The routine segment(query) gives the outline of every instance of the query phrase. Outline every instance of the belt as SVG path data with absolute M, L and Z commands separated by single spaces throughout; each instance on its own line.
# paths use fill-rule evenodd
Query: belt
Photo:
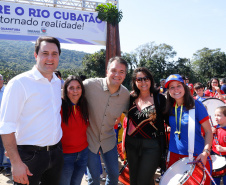
M 56 148 L 58 147 L 56 146 L 59 146 L 61 142 L 56 143 L 58 144 L 46 146 L 42 147 L 43 146 L 29 145 L 17 145 L 17 147 L 23 150 L 30 151 L 50 151 Z

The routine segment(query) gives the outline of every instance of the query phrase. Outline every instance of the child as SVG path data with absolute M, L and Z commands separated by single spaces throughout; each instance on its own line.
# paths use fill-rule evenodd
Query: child
M 196 96 L 193 98 L 199 101 L 201 101 L 205 100 L 204 96 L 205 97 L 203 84 L 199 82 L 194 84 L 194 89 L 197 95 L 198 96 Z
M 218 140 L 219 144 L 216 144 L 215 138 L 214 140 L 213 138 L 212 151 L 215 153 L 219 155 L 221 154 L 222 156 L 226 157 L 226 106 L 220 106 L 222 107 L 218 107 L 215 111 L 215 118 L 217 123 L 218 123 L 217 127 L 212 129 L 213 133 L 216 133 Z M 219 178 L 214 178 L 215 181 L 217 185 L 221 185 L 220 184 L 221 177 L 217 177 Z M 226 185 L 226 175 L 224 175 L 223 178 L 224 185 Z

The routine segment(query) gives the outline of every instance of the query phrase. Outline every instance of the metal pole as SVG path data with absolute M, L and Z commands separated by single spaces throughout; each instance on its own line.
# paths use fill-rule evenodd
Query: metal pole
M 55 8 L 57 4 L 57 0 L 54 0 L 54 6 Z

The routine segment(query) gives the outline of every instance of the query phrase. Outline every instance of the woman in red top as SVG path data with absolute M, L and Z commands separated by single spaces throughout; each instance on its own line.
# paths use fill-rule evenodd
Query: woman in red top
M 224 91 L 220 90 L 220 87 L 218 78 L 215 77 L 211 79 L 210 83 L 210 87 L 209 89 L 205 91 L 205 96 L 209 97 L 213 97 L 218 98 L 222 100 L 224 100 L 224 97 L 221 95 L 224 94 Z
M 62 122 L 61 126 L 63 131 L 62 144 L 64 156 L 64 164 L 61 177 L 60 185 L 80 185 L 83 176 L 87 165 L 88 157 L 88 145 L 86 132 L 88 124 L 88 116 L 87 101 L 85 97 L 85 90 L 82 81 L 80 77 L 74 76 L 69 76 L 64 83 L 63 92 L 62 106 L 61 110 Z

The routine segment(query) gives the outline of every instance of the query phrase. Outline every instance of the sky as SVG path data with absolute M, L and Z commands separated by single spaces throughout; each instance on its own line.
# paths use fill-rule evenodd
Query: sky
M 226 0 L 141 0 L 137 1 L 133 0 L 119 0 L 119 9 L 123 11 L 123 16 L 122 20 L 119 24 L 120 40 L 122 52 L 130 53 L 135 51 L 139 46 L 153 41 L 158 45 L 164 43 L 170 45 L 177 53 L 176 58 L 188 58 L 192 59 L 193 54 L 198 50 L 202 49 L 205 47 L 212 49 L 220 48 L 222 52 L 226 52 Z M 93 53 L 105 47 L 103 46 L 99 46 L 63 44 L 63 48 Z M 95 0 L 99 2 L 104 0 Z

